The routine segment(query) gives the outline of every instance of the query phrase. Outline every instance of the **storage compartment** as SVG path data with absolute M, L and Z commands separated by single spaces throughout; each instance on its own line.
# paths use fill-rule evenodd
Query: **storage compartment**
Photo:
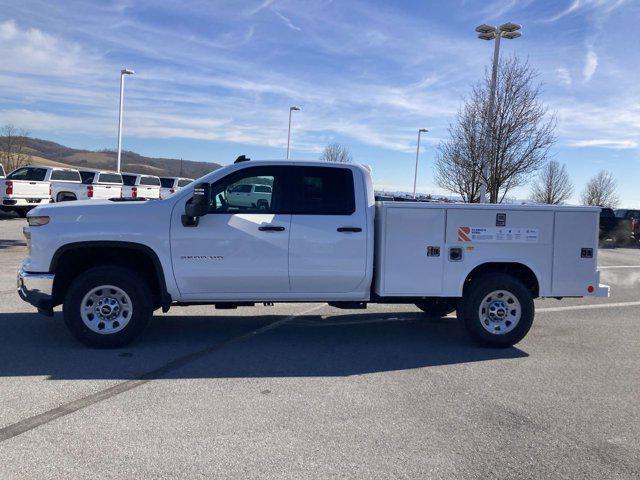
M 445 216 L 445 208 L 427 208 L 423 205 L 391 204 L 383 203 L 377 206 L 376 219 L 376 237 L 375 292 L 381 296 L 436 296 L 442 293 L 443 264 L 446 253 L 444 248 Z
M 599 212 L 592 210 L 590 211 L 555 212 L 555 234 L 553 268 L 552 289 L 553 295 L 562 296 L 581 296 L 589 294 L 588 290 L 589 284 L 598 289 L 597 267 L 598 229 Z

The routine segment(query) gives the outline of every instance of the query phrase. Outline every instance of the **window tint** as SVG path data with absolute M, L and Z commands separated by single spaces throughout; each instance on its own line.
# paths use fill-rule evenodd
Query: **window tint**
M 178 182 L 177 186 L 180 188 L 182 188 L 190 184 L 194 180 L 186 179 L 180 179 Z
M 163 188 L 173 188 L 173 186 L 175 179 L 170 177 L 161 177 L 160 180 L 162 189 Z
M 54 181 L 65 181 L 80 182 L 81 178 L 78 171 L 70 170 L 53 170 L 50 179 Z
M 262 185 L 256 185 L 254 191 L 257 193 L 271 193 L 272 190 L 270 186 Z
M 296 193 L 292 208 L 292 214 L 331 215 L 351 215 L 355 210 L 355 199 L 352 170 L 344 168 L 314 167 L 297 167 L 296 184 Z
M 23 167 L 12 172 L 7 178 L 9 179 L 31 181 L 44 181 L 47 173 L 47 170 L 43 168 L 33 167 Z
M 0 163 L 0 176 L 5 176 L 5 172 L 4 168 Z
M 153 186 L 160 186 L 160 179 L 157 177 L 146 176 L 142 176 L 139 183 L 140 185 Z
M 123 183 L 126 186 L 134 186 L 136 181 L 136 176 L 134 175 L 123 175 L 125 174 L 122 175 Z
M 116 173 L 100 173 L 98 183 L 107 183 L 122 184 L 123 182 L 121 175 Z
M 287 172 L 287 167 L 270 166 L 272 167 L 257 167 L 247 168 L 227 176 L 212 185 L 211 195 L 212 201 L 210 212 L 215 213 L 284 213 L 284 196 L 287 190 L 284 185 Z M 268 191 L 259 192 L 251 188 L 255 186 L 268 187 Z
M 88 184 L 92 183 L 95 175 L 95 172 L 85 171 L 80 171 L 80 174 L 82 181 L 83 184 Z
M 610 208 L 603 208 L 601 211 L 600 216 L 603 217 L 615 217 L 614 211 Z

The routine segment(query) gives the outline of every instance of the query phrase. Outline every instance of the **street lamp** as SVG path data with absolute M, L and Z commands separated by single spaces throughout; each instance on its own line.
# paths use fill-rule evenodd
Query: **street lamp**
M 425 133 L 429 130 L 422 128 L 418 130 L 417 148 L 416 153 L 415 170 L 414 174 L 413 195 L 414 200 L 416 197 L 416 183 L 417 181 L 418 163 L 420 147 L 420 143 L 421 133 Z
M 124 79 L 125 75 L 133 75 L 135 71 L 128 69 L 122 69 L 120 73 L 120 97 L 119 112 L 118 135 L 117 162 L 117 172 L 120 172 L 121 168 L 121 153 L 122 137 L 123 115 L 124 88 Z
M 290 152 L 290 144 L 291 128 L 291 124 L 292 112 L 295 111 L 299 111 L 302 109 L 299 107 L 295 106 L 291 106 L 289 109 L 289 118 L 288 133 L 287 146 L 287 150 L 286 159 L 289 160 Z
M 495 100 L 495 95 L 499 58 L 500 38 L 512 39 L 519 38 L 522 34 L 520 31 L 521 25 L 509 22 L 497 27 L 485 24 L 478 26 L 475 30 L 478 34 L 478 38 L 485 40 L 495 40 L 491 82 L 487 121 L 485 127 L 485 152 L 489 152 L 491 147 L 492 125 Z M 480 196 L 481 203 L 486 203 L 487 184 L 484 180 L 481 185 Z M 487 179 L 489 163 L 487 158 L 484 158 L 482 167 L 483 179 Z

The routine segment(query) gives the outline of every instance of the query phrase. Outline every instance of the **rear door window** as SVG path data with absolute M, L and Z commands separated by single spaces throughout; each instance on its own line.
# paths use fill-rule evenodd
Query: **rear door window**
M 180 179 L 178 182 L 177 186 L 180 188 L 182 188 L 190 184 L 194 180 L 186 179 Z
M 294 199 L 291 206 L 291 214 L 320 215 L 352 215 L 355 211 L 355 197 L 353 175 L 351 170 L 347 168 L 315 167 L 295 167 L 295 182 Z

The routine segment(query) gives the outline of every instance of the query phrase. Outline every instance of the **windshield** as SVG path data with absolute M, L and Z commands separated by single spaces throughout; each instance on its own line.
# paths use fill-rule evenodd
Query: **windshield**
M 134 186 L 136 181 L 136 176 L 134 175 L 129 175 L 123 174 L 122 176 L 123 182 L 125 186 Z

